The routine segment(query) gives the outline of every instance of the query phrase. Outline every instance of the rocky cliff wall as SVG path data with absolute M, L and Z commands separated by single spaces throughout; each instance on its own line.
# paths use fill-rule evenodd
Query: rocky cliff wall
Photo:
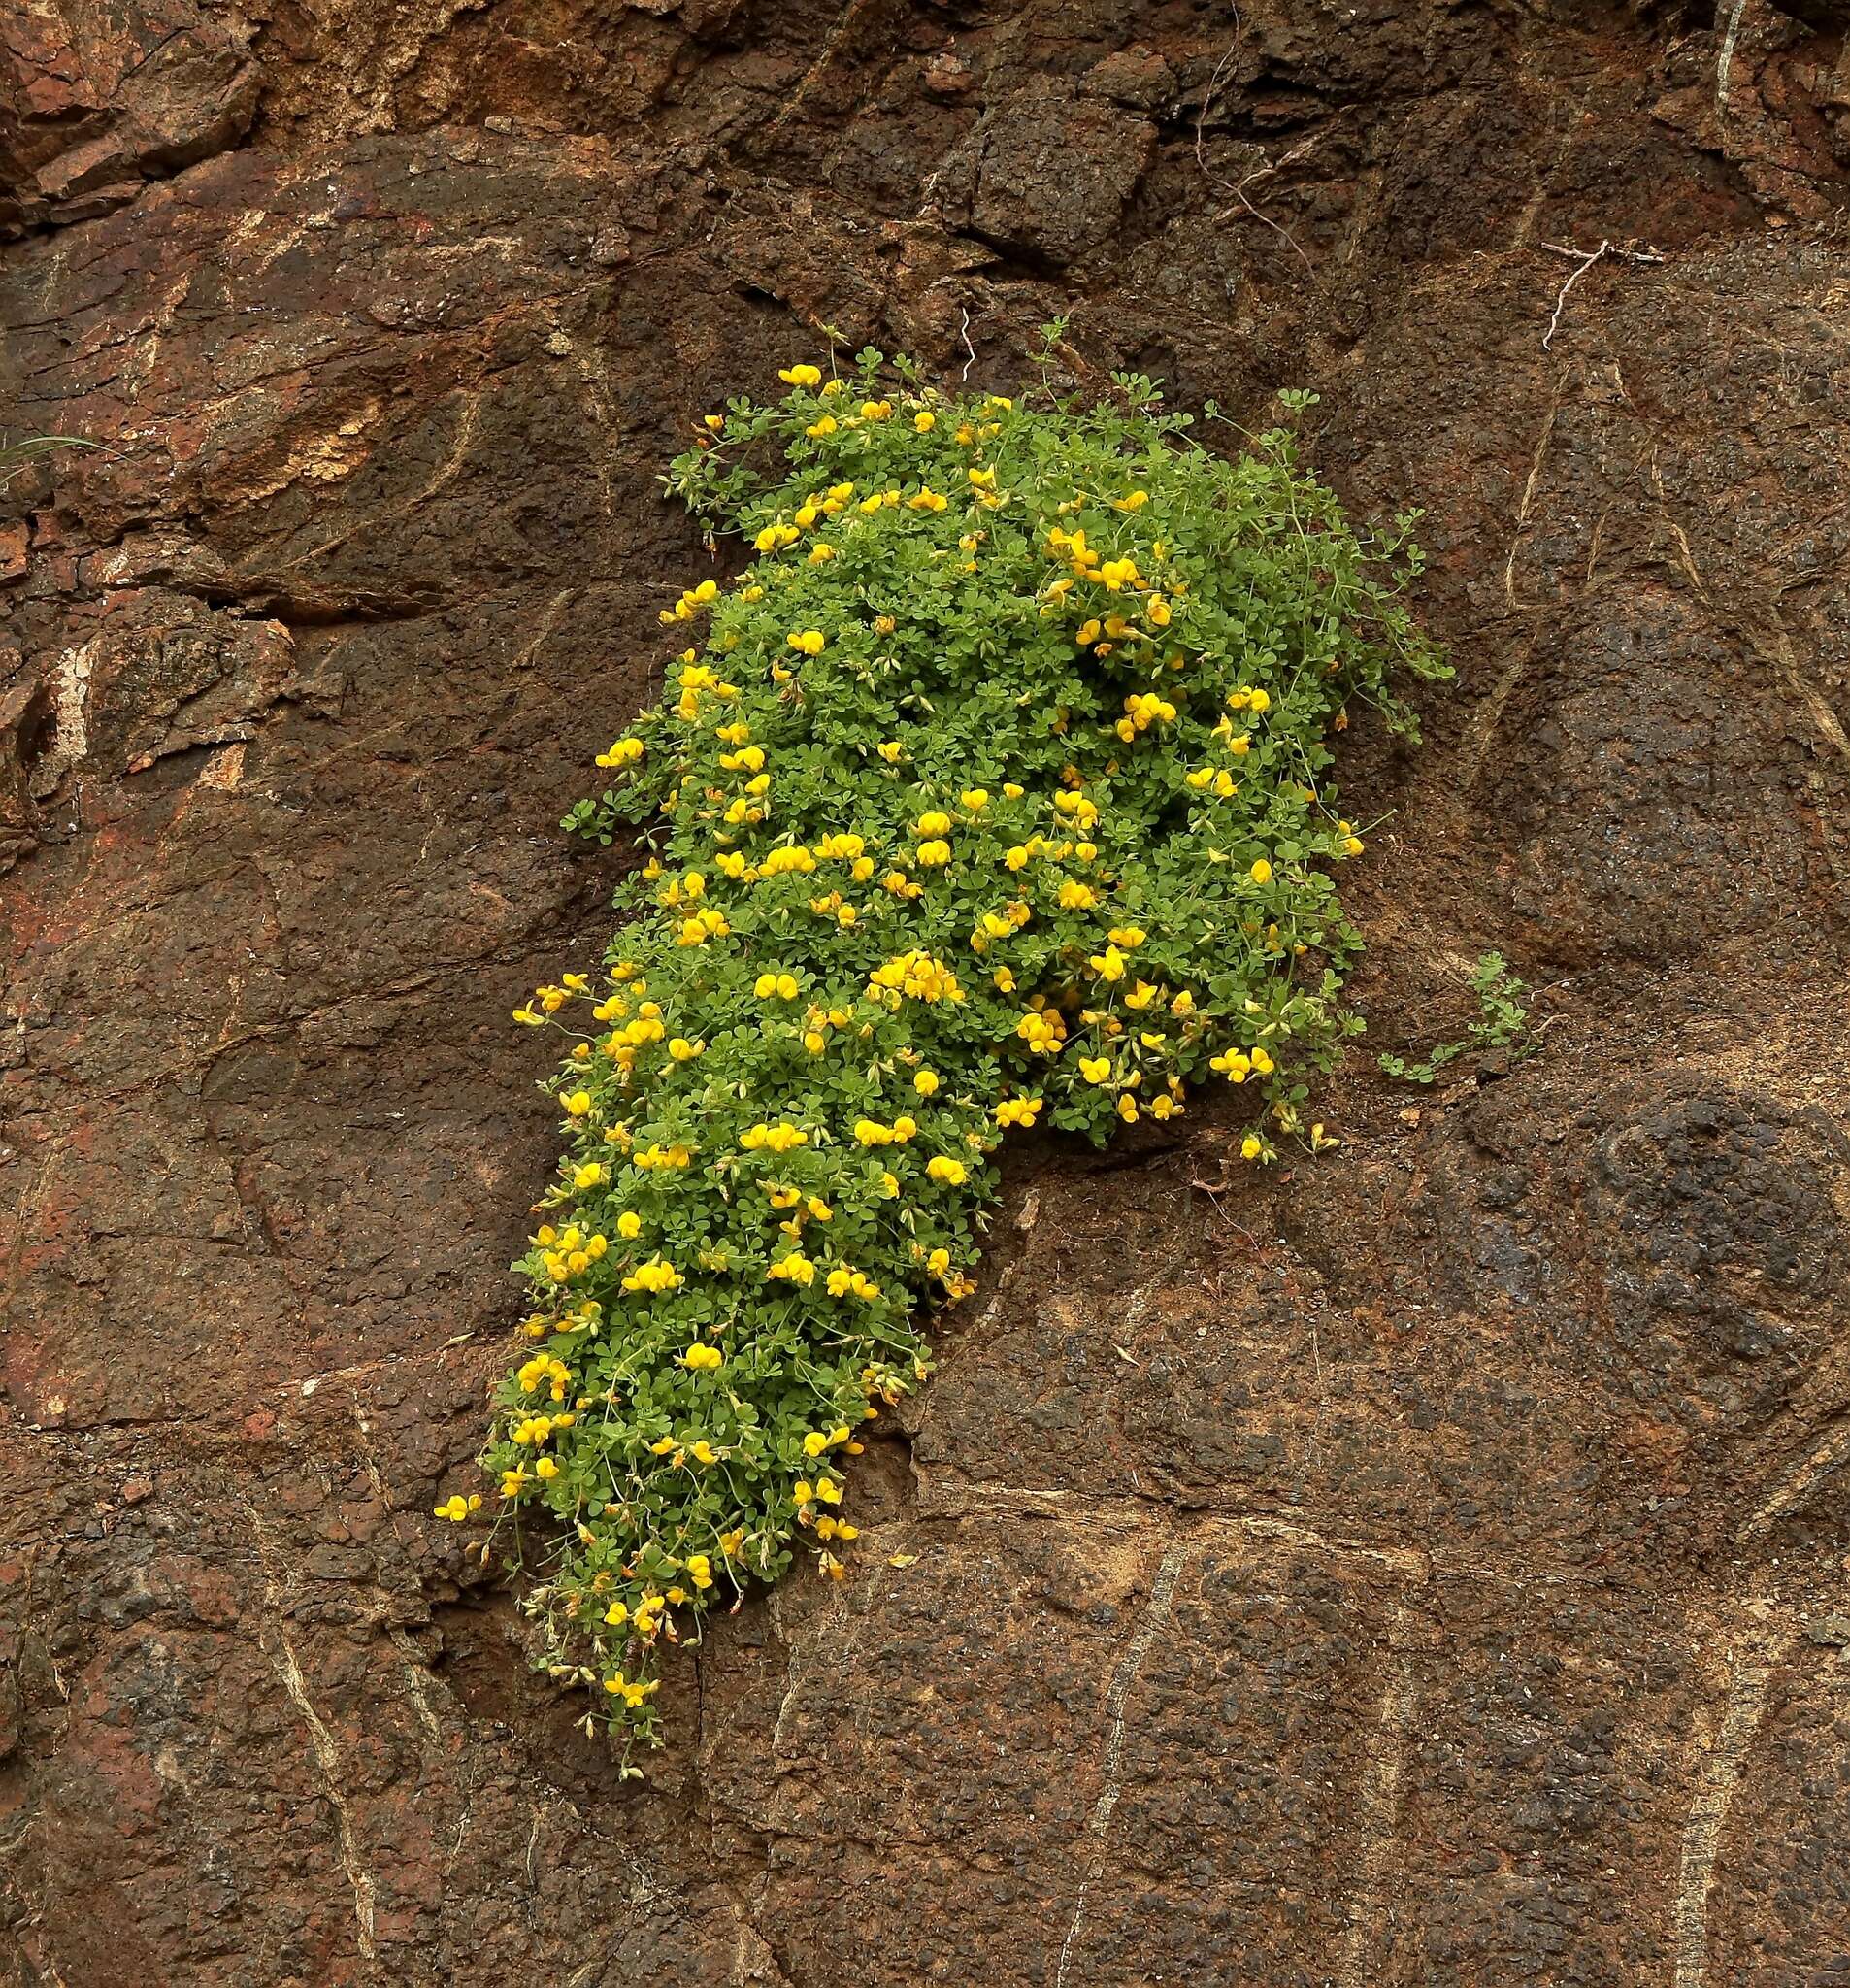
M 14 474 L 0 496 L 0 1089 L 7 1330 L 0 1453 L 0 1962 L 16 1984 L 691 1983 L 1793 1988 L 1850 1980 L 1850 1338 L 1845 937 L 1849 878 L 1850 69 L 1841 33 L 1732 0 L 1715 17 L 1582 5 L 849 0 L 821 14 L 777 0 L 37 0 L 0 23 L 6 423 L 104 441 Z M 526 1666 L 512 1603 L 427 1515 L 468 1474 L 515 1294 L 505 1273 L 554 1148 L 535 1039 L 505 1022 L 515 998 L 600 945 L 611 871 L 553 828 L 665 656 L 653 614 L 699 550 L 651 480 L 691 417 L 841 330 L 998 387 L 1056 310 L 1091 366 L 1133 365 L 1248 418 L 1280 384 L 1315 387 L 1312 456 L 1358 511 L 1427 505 L 1425 615 L 1460 669 L 1413 758 L 1352 730 L 1344 791 L 1394 813 L 1343 884 L 1374 948 L 1356 988 L 1379 1049 L 1457 1032 L 1460 964 L 1496 944 L 1545 992 L 1545 1053 L 1415 1097 L 1357 1057 L 1325 1101 L 1342 1150 L 1271 1180 L 1225 1171 L 1229 1108 L 1098 1163 L 1047 1142 L 1021 1149 L 986 1287 L 944 1329 L 942 1375 L 863 1463 L 866 1552 L 842 1587 L 798 1576 L 672 1672 L 669 1748 L 632 1784 Z

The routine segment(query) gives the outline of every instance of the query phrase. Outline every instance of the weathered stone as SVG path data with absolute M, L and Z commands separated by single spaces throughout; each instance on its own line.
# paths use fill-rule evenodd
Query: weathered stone
M 1058 83 L 1035 83 L 1020 88 L 983 116 L 965 146 L 944 162 L 934 194 L 957 228 L 1003 248 L 1064 264 L 1082 257 L 1113 237 L 1151 156 L 1157 135 L 1152 124 L 1108 103 L 1090 100 Z
M 123 6 L 87 6 L 81 0 L 50 0 L 11 14 L 0 29 L 0 181 L 31 183 L 11 201 L 0 191 L 0 219 L 36 223 L 83 219 L 132 199 L 141 180 L 181 169 L 236 143 L 248 130 L 258 101 L 261 77 L 247 53 L 248 39 L 188 0 L 128 0 Z
M 263 10 L 56 4 L 2 28 L 11 216 L 45 231 L 6 251 L 7 433 L 89 436 L 0 488 L 0 1184 L 7 1211 L 0 1441 L 0 1977 L 82 1988 L 172 1984 L 1020 1982 L 1772 1987 L 1833 1979 L 1850 1943 L 1844 1870 L 1846 1420 L 1845 886 L 1850 886 L 1850 543 L 1842 61 L 1761 1 L 1660 26 L 1652 10 L 1242 7 L 1239 23 L 1099 4 L 981 18 L 857 5 L 829 28 L 715 6 Z M 858 1461 L 859 1555 L 840 1586 L 801 1572 L 670 1664 L 667 1748 L 635 1783 L 530 1661 L 516 1607 L 432 1503 L 466 1489 L 516 1297 L 507 1273 L 554 1155 L 539 1048 L 504 1017 L 528 987 L 597 953 L 616 859 L 575 852 L 554 824 L 667 654 L 652 612 L 707 556 L 653 480 L 697 415 L 840 330 L 1006 391 L 1056 313 L 1079 385 L 1138 368 L 1259 427 L 1280 384 L 1314 387 L 1307 451 L 1358 512 L 1425 505 L 1422 612 L 1460 668 L 1407 757 L 1360 711 L 1341 743 L 1343 791 L 1379 823 L 1343 887 L 1371 948 L 1353 986 L 1372 1033 L 1317 1099 L 1340 1147 L 1262 1179 L 1234 1162 L 1240 1097 L 1204 1098 L 1170 1141 L 1095 1159 L 1041 1138 L 1016 1154 L 982 1289 L 942 1326 L 941 1372 Z M 1416 1097 L 1372 1063 L 1462 1033 L 1469 962 L 1494 944 L 1538 987 L 1536 1053 L 1459 1061 Z

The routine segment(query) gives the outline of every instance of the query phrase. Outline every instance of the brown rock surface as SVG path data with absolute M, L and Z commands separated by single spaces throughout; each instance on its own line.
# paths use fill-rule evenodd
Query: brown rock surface
M 0 1978 L 21 1984 L 980 1983 L 1814 1988 L 1850 1979 L 1850 1164 L 1845 884 L 1850 881 L 1849 55 L 1762 0 L 1701 16 L 1603 5 L 1189 8 L 680 5 L 46 0 L 0 29 L 0 152 L 15 182 L 4 278 L 6 427 L 104 441 L 16 473 L 0 494 L 0 1190 L 8 1219 L 0 1446 Z M 1373 948 L 1357 987 L 1378 1049 L 1455 1032 L 1459 964 L 1495 944 L 1545 990 L 1545 1053 L 1408 1100 L 1359 1052 L 1325 1100 L 1343 1148 L 1271 1181 L 1224 1172 L 1231 1106 L 1103 1164 L 1043 1142 L 1021 1151 L 986 1286 L 944 1329 L 942 1374 L 864 1463 L 865 1554 L 842 1588 L 798 1576 L 672 1671 L 669 1749 L 634 1783 L 527 1670 L 513 1607 L 427 1512 L 463 1486 L 515 1296 L 506 1274 L 553 1143 L 512 1001 L 601 944 L 611 865 L 569 848 L 553 824 L 664 657 L 651 612 L 702 557 L 651 480 L 692 415 L 840 329 L 1000 386 L 1055 310 L 1086 365 L 1146 370 L 1249 422 L 1280 384 L 1314 386 L 1313 455 L 1358 510 L 1427 505 L 1425 613 L 1461 671 L 1410 759 L 1360 725 L 1345 740 L 1347 792 L 1389 815 L 1347 887 Z

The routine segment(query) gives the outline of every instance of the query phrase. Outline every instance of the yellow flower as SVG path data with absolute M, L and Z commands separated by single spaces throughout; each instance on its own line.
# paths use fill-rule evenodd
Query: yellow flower
M 595 763 L 601 767 L 621 767 L 634 764 L 644 756 L 644 746 L 642 739 L 628 738 L 615 742 L 606 753 L 597 755 Z
M 1272 864 L 1262 857 L 1252 864 L 1250 874 L 1252 881 L 1263 886 L 1271 881 L 1273 874 Z
M 787 638 L 790 647 L 809 656 L 819 655 L 825 646 L 826 639 L 822 632 L 813 629 L 792 632 Z
M 666 1293 L 680 1287 L 684 1280 L 672 1262 L 657 1257 L 639 1266 L 622 1281 L 621 1288 L 627 1292 Z
M 932 1179 L 954 1186 L 963 1184 L 968 1176 L 968 1171 L 962 1162 L 942 1155 L 933 1157 L 927 1165 L 927 1174 Z
M 1080 1057 L 1078 1065 L 1080 1074 L 1087 1082 L 1094 1084 L 1103 1084 L 1109 1080 L 1111 1070 L 1110 1058 L 1102 1057 Z
M 618 1672 L 604 1680 L 604 1689 L 611 1696 L 622 1696 L 630 1707 L 640 1706 L 644 1700 L 658 1688 L 659 1680 L 632 1681 L 627 1679 L 624 1673 Z M 644 1620 L 643 1610 L 639 1609 L 637 1616 L 638 1628 L 642 1628 Z
M 915 431 L 921 434 L 930 432 L 936 426 L 936 416 L 930 410 L 921 410 L 913 415 L 913 424 Z
M 818 367 L 806 363 L 779 370 L 777 377 L 786 383 L 803 387 L 813 387 L 819 384 L 822 377 Z
M 930 1097 L 940 1088 L 940 1079 L 934 1072 L 924 1069 L 915 1074 L 913 1080 L 914 1088 L 921 1096 Z
M 592 1100 L 587 1092 L 580 1090 L 566 1096 L 562 1101 L 564 1109 L 568 1114 L 576 1118 L 587 1115 L 592 1108 Z

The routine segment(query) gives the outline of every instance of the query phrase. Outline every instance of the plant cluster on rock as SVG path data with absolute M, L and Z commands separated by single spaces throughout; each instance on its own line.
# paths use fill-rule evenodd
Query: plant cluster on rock
M 532 1290 L 525 1359 L 501 1386 L 485 1459 L 538 1582 L 529 1595 L 553 1673 L 591 1685 L 624 1724 L 652 1737 L 661 1648 L 808 1550 L 840 1578 L 858 1537 L 849 1492 L 863 1426 L 927 1376 L 926 1317 L 970 1292 L 1005 1133 L 1040 1123 L 1100 1143 L 1126 1126 L 1181 1115 L 1194 1086 L 1219 1076 L 1252 1101 L 1247 1160 L 1327 1141 L 1306 1115 L 1307 1081 L 1357 1026 L 1338 1000 L 1356 942 L 1330 873 L 1364 847 L 1330 788 L 1328 736 L 1360 704 L 1411 732 L 1390 672 L 1445 673 L 1401 600 L 1420 562 L 1408 515 L 1378 536 L 1356 532 L 1279 426 L 1232 458 L 1202 447 L 1146 379 L 1121 376 L 1100 403 L 942 391 L 868 350 L 843 371 L 793 364 L 780 401 L 713 414 L 665 481 L 714 533 L 741 534 L 755 555 L 732 582 L 700 580 L 661 615 L 690 632 L 662 699 L 598 758 L 611 784 L 566 824 L 604 843 L 632 827 L 649 853 L 615 897 L 622 918 L 604 969 L 539 989 L 515 1019 L 570 1032 L 556 1089 L 566 1146 L 522 1270 Z M 456 1497 L 439 1514 L 466 1520 L 481 1501 Z

